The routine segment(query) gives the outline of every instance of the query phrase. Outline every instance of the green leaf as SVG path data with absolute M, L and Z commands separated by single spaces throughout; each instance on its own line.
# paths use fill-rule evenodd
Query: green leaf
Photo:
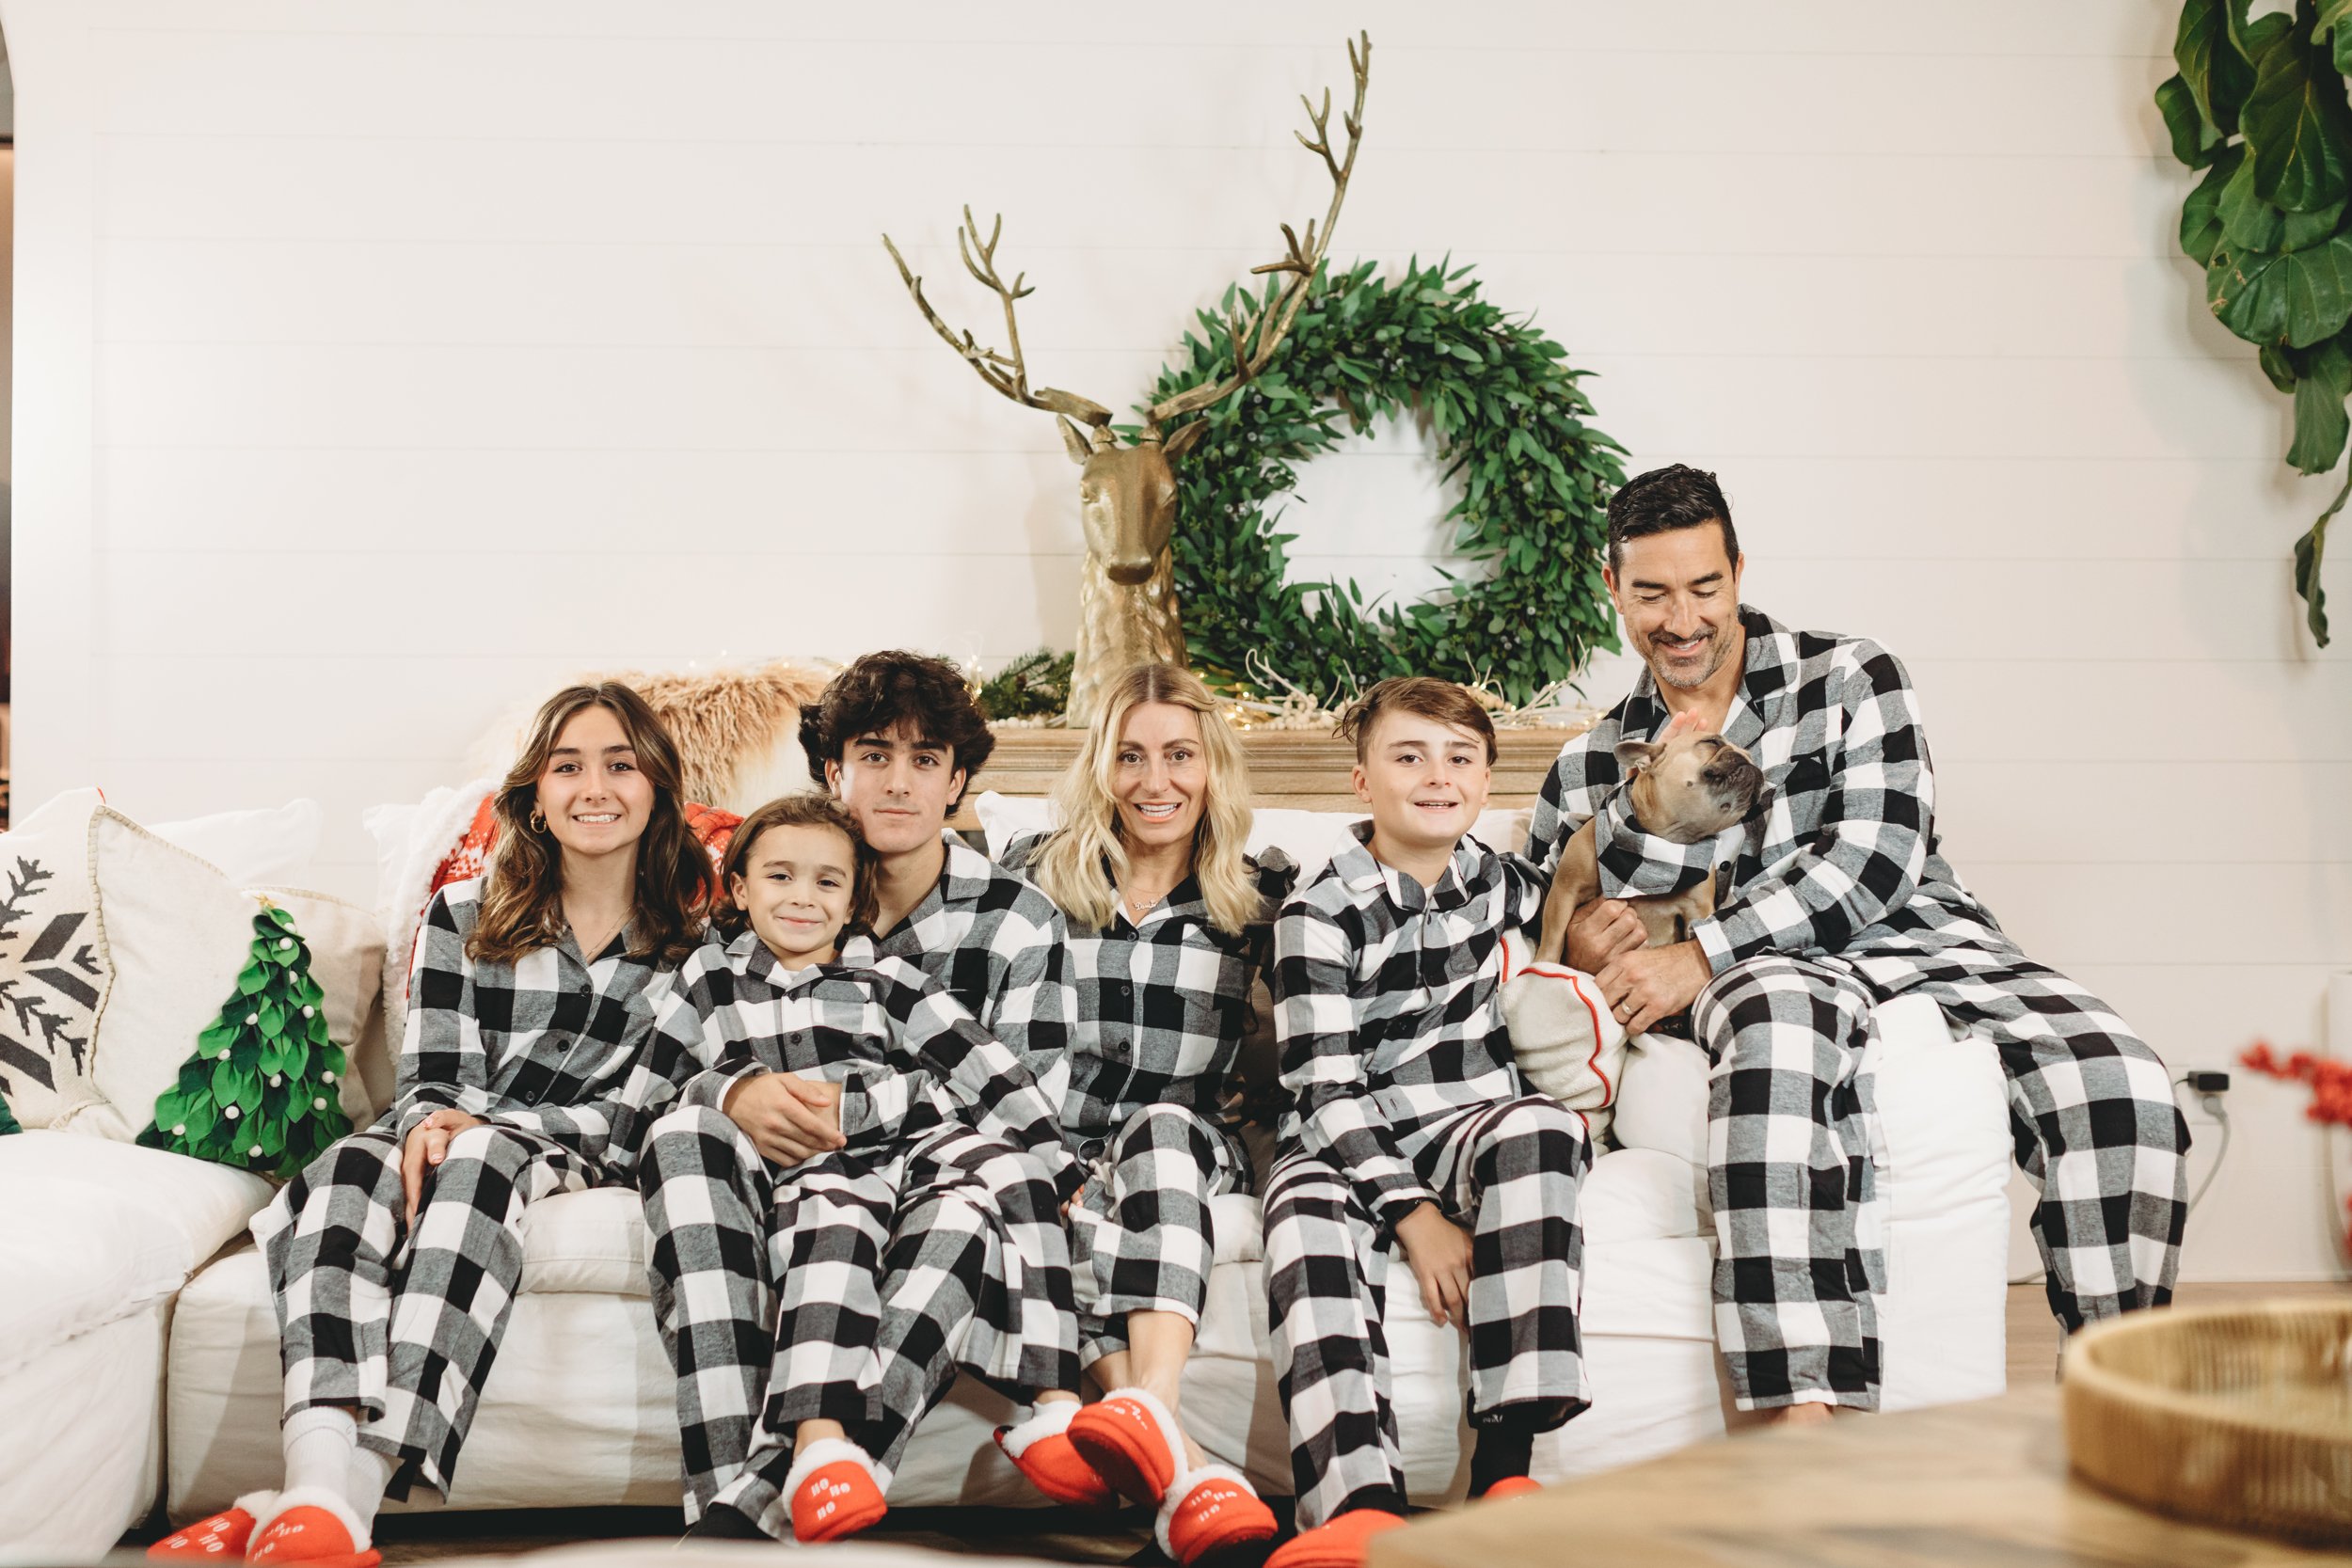
M 2262 59 L 2253 91 L 2244 106 L 2242 127 L 2251 152 L 2255 189 L 2264 198 L 2288 211 L 2311 212 L 2343 200 L 2352 188 L 2352 157 L 2346 154 L 2352 140 L 2352 110 L 2347 110 L 2344 77 L 2328 62 L 2302 45 L 2299 35 L 2271 47 Z
M 2258 78 L 2265 60 L 2273 50 L 2289 41 L 2294 32 L 2294 20 L 2284 12 L 2267 12 L 2259 17 L 2249 17 L 2247 4 L 2233 4 L 2227 31 L 2242 58 L 2249 64 Z
M 2286 214 L 2256 193 L 2254 186 L 2254 164 L 2244 159 L 2220 192 L 2217 212 L 2226 242 L 2241 249 L 2270 252 L 2279 250 Z
M 2297 376 L 2287 351 L 2276 345 L 2264 345 L 2258 352 L 2258 360 L 2265 373 L 2276 389 L 2283 393 L 2294 393 Z
M 2176 74 L 2158 86 L 2153 97 L 2167 126 L 2173 154 L 2179 162 L 2196 168 L 2208 164 L 2222 142 L 2206 124 L 2184 79 Z
M 2235 133 L 2240 107 L 2254 86 L 2255 72 L 2232 35 L 2243 20 L 2248 0 L 2189 0 L 2181 13 L 2173 53 L 2185 87 L 2210 131 L 2217 138 Z
M 2341 25 L 2348 16 L 2352 16 L 2352 0 L 2319 0 L 2313 30 L 2314 42 L 2327 40 L 2332 31 L 2332 55 L 2335 68 L 2340 73 L 2352 74 L 2352 28 Z
M 2322 574 L 2328 526 L 2352 495 L 2352 475 L 2348 475 L 2344 485 L 2333 501 L 2296 544 L 2293 552 L 2295 591 L 2306 601 L 2306 623 L 2319 647 L 2328 647 L 2329 639 Z
M 2352 317 L 2352 240 L 2340 233 L 2309 249 L 2277 255 L 2235 250 L 2226 245 L 2216 252 L 2208 270 L 2207 288 L 2209 307 L 2231 331 L 2255 344 L 2282 343 L 2304 348 L 2338 333 Z
M 2352 394 L 2352 362 L 2338 340 L 2331 339 L 2304 358 L 2295 388 L 2295 437 L 2287 456 L 2289 463 L 2304 473 L 2324 472 L 2333 467 L 2344 449 L 2348 427 L 2345 402 Z
M 2220 195 L 2244 159 L 2243 149 L 2233 147 L 2224 149 L 2185 201 L 2180 227 L 2180 240 L 2184 252 L 2202 265 L 2209 266 L 2224 236 L 2218 208 Z
M 240 974 L 237 983 L 239 993 L 248 996 L 259 993 L 269 982 L 270 974 L 267 963 L 256 961 Z

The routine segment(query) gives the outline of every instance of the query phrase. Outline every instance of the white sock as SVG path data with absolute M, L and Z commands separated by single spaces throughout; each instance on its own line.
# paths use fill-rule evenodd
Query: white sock
M 354 1449 L 349 1474 L 347 1497 L 359 1519 L 372 1537 L 373 1524 L 396 1465 L 394 1458 L 358 1445 Z
M 336 1406 L 316 1406 L 298 1411 L 286 1418 L 282 1430 L 286 1490 L 309 1487 L 324 1488 L 341 1497 L 348 1493 L 358 1449 L 358 1427 L 351 1411 Z

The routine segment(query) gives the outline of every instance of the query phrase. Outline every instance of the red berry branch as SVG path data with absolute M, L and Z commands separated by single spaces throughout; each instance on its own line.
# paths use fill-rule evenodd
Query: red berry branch
M 2312 1099 L 2305 1113 L 2308 1118 L 2321 1123 L 2352 1128 L 2352 1063 L 2323 1057 L 2309 1051 L 2296 1051 L 2281 1062 L 2267 1042 L 2258 1041 L 2244 1053 L 2239 1061 L 2249 1069 L 2276 1079 L 2300 1082 L 2311 1087 Z M 2345 1240 L 2346 1253 L 2352 1253 L 2352 1225 L 2348 1225 Z M 2352 1199 L 2347 1199 L 2347 1211 L 2352 1211 Z

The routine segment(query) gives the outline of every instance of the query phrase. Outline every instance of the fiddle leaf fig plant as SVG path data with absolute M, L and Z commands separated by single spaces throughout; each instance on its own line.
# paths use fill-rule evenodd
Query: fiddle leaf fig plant
M 2293 398 L 2294 432 L 2286 461 L 2306 475 L 2330 471 L 2343 457 L 2352 427 L 2352 229 L 2344 222 L 2352 190 L 2352 114 L 2344 79 L 2352 71 L 2352 0 L 2298 0 L 2294 9 L 2249 16 L 2249 0 L 2186 0 L 2173 47 L 2178 71 L 2154 92 L 2176 159 L 2203 174 L 2184 202 L 2178 237 L 2184 252 L 2204 268 L 2208 308 L 2229 331 L 2257 346 L 2260 365 L 2275 388 Z M 2329 642 L 2321 572 L 2328 525 L 2352 494 L 2352 474 L 2293 549 L 2294 585 L 2306 606 L 2306 623 L 2319 646 Z

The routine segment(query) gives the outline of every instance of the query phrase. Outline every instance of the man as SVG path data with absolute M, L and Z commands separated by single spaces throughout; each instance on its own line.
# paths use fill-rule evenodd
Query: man
M 1876 1408 L 1881 1376 L 1872 1297 L 1884 1284 L 1870 1161 L 1870 1084 L 1855 1074 L 1876 1003 L 1915 990 L 1997 1044 L 2021 1164 L 2043 1189 L 2033 1219 L 2053 1309 L 2064 1327 L 2169 1300 L 2183 1229 L 2186 1132 L 2162 1063 L 2103 1003 L 2019 951 L 1939 855 L 1930 754 L 1905 672 L 1890 653 L 1865 639 L 1790 631 L 1738 600 L 1744 559 L 1715 476 L 1677 465 L 1632 479 L 1611 502 L 1607 583 L 1645 671 L 1625 699 L 1561 753 L 1532 819 L 1529 857 L 1548 866 L 1576 829 L 1595 816 L 1602 895 L 1570 927 L 1568 962 L 1595 974 L 1629 1033 L 1684 1013 L 1710 1058 L 1709 1183 L 1717 1230 L 1716 1323 L 1740 1407 L 1800 1422 L 1828 1419 L 1831 1407 Z M 1656 738 L 1669 725 L 1724 736 L 1754 755 L 1772 787 L 1755 817 L 1718 840 L 1685 847 L 1643 832 L 1632 816 L 1613 750 L 1620 738 Z M 1732 863 L 1715 911 L 1680 942 L 1651 949 L 1625 898 L 1692 887 L 1724 858 Z

